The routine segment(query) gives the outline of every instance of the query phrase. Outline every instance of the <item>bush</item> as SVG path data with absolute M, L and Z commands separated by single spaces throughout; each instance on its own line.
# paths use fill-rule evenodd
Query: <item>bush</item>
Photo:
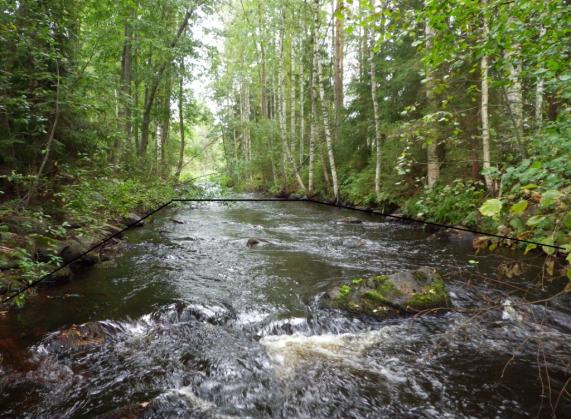
M 479 206 L 484 195 L 484 191 L 482 183 L 478 181 L 471 181 L 455 180 L 451 184 L 443 186 L 436 186 L 431 189 L 426 188 L 418 195 L 405 202 L 404 208 L 405 214 L 411 217 L 423 219 L 432 222 L 436 222 L 450 224 L 460 224 L 472 227 L 476 226 L 478 219 L 477 209 Z

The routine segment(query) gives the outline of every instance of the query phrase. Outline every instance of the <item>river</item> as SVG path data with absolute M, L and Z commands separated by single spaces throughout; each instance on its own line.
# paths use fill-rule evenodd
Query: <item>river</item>
M 562 281 L 550 282 L 541 275 L 542 259 L 505 251 L 478 255 L 464 242 L 433 239 L 417 225 L 384 220 L 379 216 L 299 202 L 184 204 L 163 210 L 143 227 L 129 231 L 119 256 L 81 273 L 72 283 L 44 289 L 23 309 L 0 318 L 0 416 L 5 417 L 140 417 L 550 417 L 557 403 L 556 417 L 571 416 L 570 394 L 560 391 L 571 374 L 571 294 L 564 294 L 544 304 L 524 305 L 522 298 L 541 300 L 562 289 Z M 364 318 L 324 307 L 319 298 L 339 280 L 422 267 L 433 266 L 444 275 L 455 309 L 445 313 L 385 320 Z M 73 331 L 96 330 L 94 341 L 71 347 L 59 344 L 58 335 L 77 324 Z M 499 265 L 520 261 L 525 275 L 509 279 L 497 275 Z M 250 236 L 270 241 L 252 249 L 245 245 Z M 363 224 L 341 224 L 337 221 L 348 216 L 361 218 Z

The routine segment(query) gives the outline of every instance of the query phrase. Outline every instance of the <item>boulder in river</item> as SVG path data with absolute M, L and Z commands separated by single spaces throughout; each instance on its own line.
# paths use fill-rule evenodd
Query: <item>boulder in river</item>
M 123 218 L 123 223 L 126 225 L 134 227 L 140 227 L 144 225 L 144 221 L 142 221 L 140 216 L 134 213 L 130 213 L 132 214 L 129 214 Z
M 427 267 L 422 267 L 417 270 L 400 272 L 390 275 L 380 275 L 366 279 L 358 278 L 334 288 L 326 294 L 325 301 L 330 307 L 345 309 L 353 312 L 366 314 L 381 317 L 389 317 L 405 313 L 414 313 L 429 309 L 449 307 L 449 297 L 443 279 L 434 269 Z
M 76 238 L 71 240 L 67 242 L 66 246 L 61 250 L 60 255 L 65 263 L 69 263 L 73 261 L 75 264 L 83 266 L 89 266 L 93 265 L 99 261 L 99 258 L 95 251 L 90 252 L 86 253 L 90 247 L 90 243 L 86 241 L 80 240 Z M 77 258 L 81 258 L 77 260 Z
M 270 243 L 269 241 L 264 239 L 258 238 L 249 238 L 246 243 L 247 247 L 252 248 L 262 245 L 262 246 Z
M 101 228 L 102 233 L 107 237 L 115 235 L 119 238 L 123 236 L 123 232 L 122 234 L 123 229 L 122 228 L 115 225 L 109 224 L 104 224 Z

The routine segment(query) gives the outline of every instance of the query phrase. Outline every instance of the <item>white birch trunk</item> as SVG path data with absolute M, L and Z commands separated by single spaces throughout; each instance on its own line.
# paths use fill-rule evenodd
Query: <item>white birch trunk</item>
M 509 74 L 508 77 L 510 83 L 506 93 L 509 108 L 518 140 L 519 143 L 523 135 L 523 99 L 521 78 L 522 68 L 521 58 L 519 53 L 520 47 L 516 44 L 512 50 L 506 52 L 504 56 L 507 64 Z
M 374 60 L 375 56 L 374 49 L 374 36 L 372 33 L 369 60 L 370 79 L 371 89 L 371 97 L 373 105 L 373 111 L 375 135 L 376 158 L 375 173 L 375 193 L 379 196 L 381 189 L 380 181 L 381 177 L 382 149 L 382 144 L 380 122 L 379 106 L 377 99 L 377 92 L 376 69 Z
M 431 129 L 428 131 L 431 133 L 427 147 L 427 184 L 429 188 L 432 188 L 437 181 L 440 175 L 440 166 L 437 153 L 437 146 L 438 144 L 435 131 Z M 429 68 L 427 71 L 426 94 L 429 108 L 432 108 L 434 83 L 432 73 Z M 434 29 L 427 23 L 425 24 L 426 46 L 427 49 L 432 48 L 432 40 L 434 36 Z
M 304 157 L 304 138 L 305 134 L 304 107 L 305 98 L 304 85 L 304 73 L 303 58 L 303 54 L 300 54 L 299 69 L 299 124 L 300 128 L 299 139 L 299 162 L 300 168 L 303 167 Z M 299 46 L 303 48 L 303 44 Z
M 488 110 L 489 90 L 489 69 L 488 56 L 484 55 L 481 59 L 481 112 L 482 134 L 483 160 L 483 169 L 487 172 L 491 168 L 490 147 L 489 118 Z M 483 37 L 482 42 L 485 43 L 487 41 L 489 33 L 488 21 L 486 16 L 487 12 L 487 0 L 482 0 L 483 11 L 484 15 L 483 28 Z M 485 180 L 486 188 L 489 193 L 493 193 L 493 182 L 491 176 L 488 174 L 484 174 Z
M 544 85 L 544 79 L 540 76 L 537 81 L 536 87 L 535 98 L 535 124 L 536 128 L 540 129 L 543 124 L 543 107 Z M 546 29 L 542 26 L 540 30 L 540 38 L 546 35 Z
M 337 203 L 340 200 L 337 173 L 334 155 L 332 136 L 330 128 L 328 108 L 325 99 L 325 95 L 322 77 L 322 70 L 321 61 L 317 58 L 317 83 L 319 87 L 319 91 L 320 103 L 322 115 L 328 158 L 330 166 L 333 186 L 333 192 Z

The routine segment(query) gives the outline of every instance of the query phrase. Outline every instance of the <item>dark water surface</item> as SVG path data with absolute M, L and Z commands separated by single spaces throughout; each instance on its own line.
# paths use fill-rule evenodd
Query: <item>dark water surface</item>
M 87 417 L 99 415 L 117 417 L 496 417 L 551 416 L 557 403 L 556 417 L 571 417 L 570 394 L 560 391 L 571 374 L 571 318 L 569 294 L 559 296 L 545 305 L 522 304 L 523 297 L 534 301 L 556 293 L 564 283 L 543 281 L 546 288 L 539 292 L 537 284 L 542 282 L 541 259 L 524 259 L 525 276 L 506 280 L 495 275 L 499 265 L 511 263 L 516 254 L 475 255 L 468 244 L 432 239 L 416 225 L 387 222 L 376 216 L 304 203 L 259 203 L 184 205 L 160 212 L 151 224 L 129 233 L 124 251 L 117 258 L 86 271 L 74 282 L 45 290 L 21 311 L 0 318 L 0 416 Z M 432 265 L 444 275 L 456 309 L 447 313 L 382 321 L 357 317 L 320 306 L 319 297 L 338 280 L 415 268 Z M 57 336 L 63 329 L 88 322 L 104 335 L 75 348 L 60 346 Z M 265 238 L 272 243 L 250 250 L 245 243 L 249 237 Z M 361 217 L 363 224 L 337 224 L 345 216 Z M 348 239 L 361 239 L 361 247 L 351 248 Z

